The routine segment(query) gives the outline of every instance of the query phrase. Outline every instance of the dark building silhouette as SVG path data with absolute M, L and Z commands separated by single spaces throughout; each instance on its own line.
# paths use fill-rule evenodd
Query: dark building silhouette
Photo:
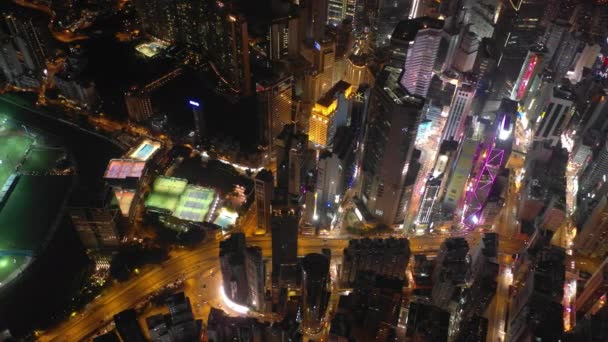
M 305 256 L 302 262 L 302 328 L 304 332 L 316 333 L 320 332 L 325 315 L 329 298 L 328 286 L 329 278 L 329 261 L 325 255 L 313 253 Z
M 137 315 L 135 309 L 128 309 L 114 315 L 114 321 L 118 332 L 123 342 L 145 342 L 146 340 L 144 334 L 140 325 L 137 319 Z

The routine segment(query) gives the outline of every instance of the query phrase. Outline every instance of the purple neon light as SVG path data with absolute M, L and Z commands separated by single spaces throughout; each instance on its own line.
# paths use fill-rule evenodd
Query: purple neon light
M 481 212 L 483 208 L 483 203 L 485 199 L 481 199 L 479 195 L 487 195 L 486 191 L 489 192 L 496 179 L 496 170 L 493 171 L 493 169 L 501 168 L 504 156 L 504 150 L 500 149 L 491 149 L 486 158 L 480 173 L 476 178 L 472 191 L 468 192 L 465 202 L 465 211 L 462 222 L 466 225 L 477 225 L 481 216 Z M 489 178 L 489 181 L 484 181 L 484 178 Z

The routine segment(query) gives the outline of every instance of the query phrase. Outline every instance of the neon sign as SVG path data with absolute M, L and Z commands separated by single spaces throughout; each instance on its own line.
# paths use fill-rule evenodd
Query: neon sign
M 532 75 L 535 69 L 536 65 L 538 61 L 538 57 L 535 53 L 531 58 L 530 61 L 527 66 L 517 92 L 517 98 L 520 99 L 522 98 L 527 88 L 527 86 Z

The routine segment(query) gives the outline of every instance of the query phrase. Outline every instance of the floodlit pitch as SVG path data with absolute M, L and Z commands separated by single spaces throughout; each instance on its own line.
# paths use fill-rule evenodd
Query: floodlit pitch
M 161 176 L 156 178 L 153 185 L 153 193 L 163 193 L 175 195 L 179 196 L 184 192 L 186 188 L 188 183 L 185 179 Z
M 140 44 L 135 47 L 135 49 L 147 58 L 151 58 L 155 56 L 159 53 L 166 49 L 169 45 L 169 44 L 160 40 L 155 39 L 151 41 Z
M 148 210 L 169 213 L 175 217 L 184 220 L 195 222 L 204 222 L 206 219 L 216 198 L 216 194 L 213 189 L 191 185 L 188 185 L 186 180 L 182 179 L 160 176 L 154 182 L 151 192 L 146 199 L 145 205 Z
M 173 216 L 174 216 L 180 219 L 196 222 L 204 222 L 212 203 L 215 198 L 215 193 L 212 189 L 195 186 L 188 186 L 185 192 L 180 198 L 179 202 Z

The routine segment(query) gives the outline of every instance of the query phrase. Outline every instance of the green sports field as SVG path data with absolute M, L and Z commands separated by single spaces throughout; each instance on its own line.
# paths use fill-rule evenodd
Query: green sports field
M 15 167 L 22 161 L 26 152 L 33 142 L 31 138 L 12 131 L 0 132 L 0 187 L 4 184 L 7 178 L 15 171 Z

